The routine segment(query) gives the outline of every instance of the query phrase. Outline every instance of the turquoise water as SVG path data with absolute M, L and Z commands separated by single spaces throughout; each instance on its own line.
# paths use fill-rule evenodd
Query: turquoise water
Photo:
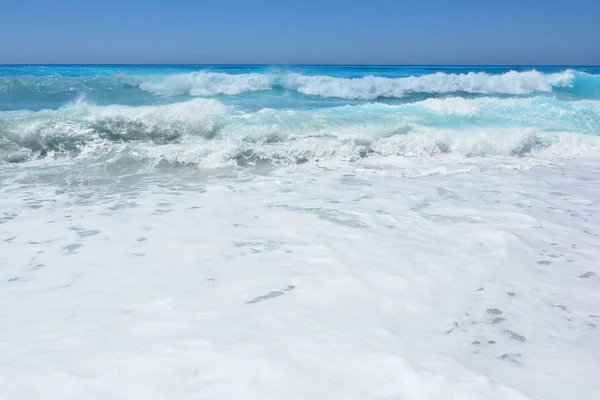
M 258 161 L 287 164 L 328 159 L 351 161 L 372 155 L 393 156 L 432 156 L 451 153 L 463 156 L 522 156 L 564 144 L 567 136 L 584 138 L 586 149 L 596 144 L 589 137 L 599 134 L 600 67 L 546 67 L 326 66 L 204 66 L 200 65 L 166 66 L 105 65 L 99 66 L 66 66 L 0 66 L 0 158 L 6 162 L 23 162 L 50 157 L 54 159 L 74 157 L 86 153 L 96 162 L 109 158 L 116 152 L 142 165 L 181 164 L 209 167 L 254 165 Z
M 552 91 L 567 99 L 600 98 L 600 67 L 471 67 L 457 66 L 453 67 L 421 66 L 408 67 L 382 66 L 207 66 L 200 65 L 162 66 L 111 65 L 90 66 L 0 66 L 0 110 L 58 108 L 82 95 L 97 105 L 120 104 L 130 105 L 159 104 L 184 100 L 194 90 L 220 78 L 210 74 L 226 74 L 221 81 L 223 87 L 210 86 L 206 93 L 230 104 L 239 104 L 249 111 L 267 107 L 310 108 L 343 104 L 345 100 L 359 100 L 364 94 L 370 100 L 376 99 L 395 103 L 454 93 L 450 85 L 453 75 L 484 74 L 493 77 L 513 71 L 524 73 L 536 71 L 543 75 L 560 74 L 572 74 L 567 85 L 555 86 Z M 389 85 L 400 84 L 402 79 L 438 74 L 444 74 L 428 87 L 415 84 L 414 90 L 401 96 L 388 94 L 382 89 L 381 96 L 371 95 L 372 87 L 363 87 L 364 93 L 358 92 L 345 96 L 332 90 L 317 93 L 318 98 L 312 98 L 297 91 L 293 84 L 286 85 L 285 77 L 294 74 L 310 77 L 330 77 L 356 80 L 367 77 L 378 77 L 390 79 Z M 533 77 L 520 79 L 516 77 L 515 81 L 522 81 L 523 91 L 510 87 L 512 79 L 505 79 L 505 88 L 474 90 L 475 94 L 494 94 L 499 95 L 532 94 L 537 92 Z M 269 79 L 268 87 L 245 87 L 253 79 L 251 74 L 258 74 Z M 146 83 L 163 83 L 170 78 L 171 87 L 162 90 L 140 90 L 140 86 Z M 233 98 L 223 95 L 224 86 L 240 85 L 238 95 Z M 171 99 L 157 98 L 152 94 L 169 95 Z M 228 79 L 239 78 L 235 83 L 224 82 Z M 472 81 L 482 80 L 475 76 Z

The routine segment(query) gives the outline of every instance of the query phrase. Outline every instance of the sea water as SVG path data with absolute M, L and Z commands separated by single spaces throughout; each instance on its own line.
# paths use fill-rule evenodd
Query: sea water
M 0 399 L 52 399 L 599 399 L 600 386 L 600 68 L 320 66 L 0 66 Z

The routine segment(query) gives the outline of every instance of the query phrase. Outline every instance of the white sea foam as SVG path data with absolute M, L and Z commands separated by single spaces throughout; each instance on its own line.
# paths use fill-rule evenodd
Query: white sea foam
M 369 100 L 381 97 L 390 97 L 401 98 L 412 93 L 421 93 L 440 94 L 461 92 L 487 94 L 527 94 L 537 92 L 551 92 L 554 86 L 572 86 L 575 74 L 571 71 L 555 74 L 544 74 L 533 70 L 524 72 L 511 71 L 500 75 L 491 75 L 484 73 L 453 74 L 439 73 L 415 77 L 397 78 L 387 78 L 371 76 L 349 79 L 326 76 L 309 76 L 297 74 L 289 74 L 284 81 L 285 87 L 309 95 L 350 99 Z
M 480 110 L 478 106 L 478 102 L 458 97 L 451 97 L 453 98 L 439 99 L 431 98 L 418 104 L 422 106 L 428 108 L 437 113 L 444 114 L 466 116 L 475 116 L 479 114 Z
M 27 111 L 1 112 L 0 138 L 13 146 L 28 148 L 37 151 L 81 149 L 93 142 L 104 141 L 123 141 L 142 140 L 159 142 L 192 135 L 206 137 L 212 135 L 219 117 L 227 113 L 227 108 L 220 102 L 208 99 L 196 99 L 186 102 L 155 106 L 124 106 L 120 105 L 96 106 L 81 99 L 58 110 L 44 110 L 37 112 Z
M 433 162 L 437 160 L 458 160 L 493 157 L 506 160 L 523 157 L 535 157 L 534 160 L 561 159 L 594 156 L 600 154 L 600 142 L 599 138 L 565 132 L 539 132 L 528 130 L 519 132 L 509 129 L 485 133 L 471 132 L 460 132 L 420 129 L 409 134 L 380 138 L 317 137 L 311 136 L 297 137 L 290 140 L 275 141 L 266 139 L 262 140 L 245 141 L 232 139 L 210 140 L 195 140 L 159 146 L 147 145 L 140 145 L 137 151 L 145 156 L 153 166 L 164 162 L 207 168 L 220 168 L 230 166 L 251 166 L 264 163 L 282 166 L 289 166 L 308 162 L 312 164 L 341 166 L 349 163 L 365 165 L 383 162 L 381 158 L 388 159 L 384 164 L 400 159 L 407 158 Z
M 232 74 L 208 72 L 194 72 L 192 73 L 170 75 L 163 80 L 158 82 L 147 81 L 141 78 L 128 77 L 126 82 L 137 84 L 141 89 L 157 95 L 166 96 L 180 95 L 201 96 L 210 96 L 222 94 L 227 95 L 234 95 L 247 92 L 270 90 L 272 88 L 273 78 L 271 75 L 254 73 L 248 74 Z
M 600 266 L 600 205 L 600 109 L 594 76 L 566 73 L 440 74 L 409 78 L 339 78 L 298 76 L 272 70 L 263 77 L 194 74 L 172 76 L 6 77 L 0 107 L 25 111 L 0 111 L 0 400 L 142 399 L 146 400 L 281 399 L 344 399 L 597 400 L 600 389 Z M 428 91 L 401 102 L 369 103 L 319 99 L 282 92 L 288 85 L 317 95 L 367 99 Z M 274 89 L 276 94 L 207 99 L 158 98 L 122 84 L 125 80 L 159 95 L 210 95 Z M 42 107 L 58 107 L 81 91 L 89 96 L 58 109 L 35 111 Z M 73 67 L 78 75 L 115 69 Z M 556 95 L 499 96 L 552 90 Z M 128 71 L 166 71 L 162 68 L 123 67 Z M 485 94 L 463 98 L 454 90 Z M 116 100 L 144 106 L 105 104 Z M 342 67 L 340 74 L 360 72 Z
M 591 101 L 569 102 L 535 99 L 466 99 L 451 97 L 401 105 L 372 104 L 310 110 L 280 110 L 266 109 L 253 113 L 234 112 L 215 100 L 199 99 L 159 106 L 98 106 L 79 101 L 60 110 L 8 112 L 2 114 L 4 123 L 0 146 L 5 147 L 1 159 L 14 162 L 26 160 L 22 150 L 54 155 L 75 152 L 98 158 L 120 143 L 131 143 L 130 151 L 147 158 L 150 164 L 169 162 L 211 167 L 264 162 L 287 165 L 302 162 L 354 162 L 375 156 L 392 157 L 437 157 L 450 155 L 457 157 L 583 156 L 596 154 L 600 149 L 598 102 Z M 102 152 L 88 151 L 99 147 Z
M 384 97 L 401 98 L 414 93 L 442 94 L 462 92 L 484 94 L 526 94 L 538 92 L 551 92 L 554 87 L 569 87 L 573 85 L 575 73 L 569 70 L 561 73 L 547 74 L 533 70 L 522 72 L 512 71 L 499 75 L 492 75 L 485 73 L 449 74 L 440 72 L 429 75 L 395 78 L 368 76 L 360 78 L 340 78 L 328 76 L 315 76 L 292 73 L 275 74 L 271 73 L 231 74 L 208 72 L 199 72 L 171 75 L 162 78 L 124 77 L 126 82 L 137 85 L 142 89 L 158 95 L 169 96 L 176 95 L 209 96 L 222 94 L 231 95 L 247 92 L 271 90 L 277 86 L 309 95 L 349 99 L 368 100 Z
M 594 399 L 600 389 L 598 359 L 598 268 L 600 215 L 597 206 L 598 161 L 582 159 L 528 170 L 490 168 L 473 161 L 461 165 L 471 172 L 407 178 L 394 175 L 395 168 L 364 169 L 351 166 L 328 170 L 305 165 L 264 175 L 204 179 L 187 170 L 96 183 L 86 171 L 68 174 L 69 180 L 31 183 L 31 175 L 13 181 L 11 169 L 4 169 L 0 187 L 0 304 L 0 350 L 0 398 L 28 400 L 122 399 L 142 397 L 147 400 L 248 398 L 331 399 L 399 398 L 414 400 L 454 397 L 477 400 Z M 399 169 L 443 171 L 456 163 L 431 160 Z M 48 177 L 64 174 L 49 166 Z

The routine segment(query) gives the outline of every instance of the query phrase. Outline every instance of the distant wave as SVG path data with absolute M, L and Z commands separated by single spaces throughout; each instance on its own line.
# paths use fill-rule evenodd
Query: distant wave
M 469 99 L 450 97 L 400 105 L 370 104 L 325 108 L 314 110 L 278 110 L 266 109 L 253 113 L 238 112 L 213 99 L 196 99 L 174 104 L 151 106 L 97 106 L 81 100 L 57 110 L 0 112 L 0 160 L 7 162 L 25 161 L 42 157 L 90 157 L 109 151 L 125 151 L 128 157 L 141 157 L 151 164 L 163 162 L 206 166 L 249 165 L 259 162 L 288 164 L 332 160 L 351 162 L 374 156 L 434 157 L 450 155 L 461 157 L 511 157 L 549 153 L 555 155 L 597 154 L 600 148 L 600 101 L 560 101 L 547 98 L 505 99 L 489 98 Z
M 440 72 L 416 77 L 390 78 L 371 76 L 356 78 L 340 78 L 328 76 L 312 76 L 292 73 L 282 74 L 229 74 L 209 72 L 199 72 L 171 75 L 158 81 L 149 81 L 142 77 L 126 77 L 123 81 L 137 86 L 141 89 L 157 95 L 168 96 L 175 95 L 208 96 L 223 94 L 232 95 L 248 92 L 272 90 L 279 87 L 283 89 L 295 91 L 308 95 L 356 100 L 371 100 L 379 98 L 401 98 L 415 93 L 434 94 L 467 93 L 482 94 L 507 94 L 520 95 L 541 92 L 550 92 L 556 87 L 572 87 L 575 79 L 575 72 L 569 70 L 561 73 L 546 74 L 534 70 L 523 72 L 512 71 L 499 75 L 490 75 L 485 73 L 449 74 Z
M 483 72 L 471 72 L 464 74 L 456 74 L 439 72 L 426 75 L 394 78 L 373 76 L 350 78 L 305 75 L 291 72 L 231 74 L 216 72 L 196 72 L 172 74 L 138 75 L 111 75 L 78 77 L 54 76 L 18 76 L 0 77 L 0 93 L 31 95 L 52 95 L 60 93 L 75 94 L 102 91 L 116 92 L 125 88 L 136 88 L 157 96 L 182 96 L 205 97 L 277 90 L 292 91 L 311 96 L 352 100 L 374 100 L 380 98 L 403 98 L 413 95 L 439 96 L 466 93 L 482 95 L 527 95 L 541 93 L 566 92 L 577 98 L 600 98 L 600 76 L 571 70 L 555 73 L 544 73 L 534 70 L 521 72 L 511 71 L 496 75 Z
M 248 74 L 234 74 L 198 72 L 170 75 L 160 82 L 149 81 L 145 77 L 136 76 L 123 77 L 125 83 L 138 86 L 141 89 L 157 95 L 168 96 L 180 95 L 201 96 L 210 96 L 222 94 L 229 95 L 234 95 L 246 92 L 271 90 L 274 78 L 271 75 L 254 73 Z
M 482 94 L 513 94 L 518 95 L 539 92 L 551 92 L 554 87 L 572 86 L 575 74 L 571 71 L 555 74 L 544 74 L 537 71 L 517 72 L 511 71 L 500 75 L 489 75 L 485 73 L 452 74 L 438 73 L 416 77 L 394 78 L 386 78 L 371 76 L 360 78 L 348 79 L 325 76 L 308 76 L 296 74 L 292 74 L 285 77 L 284 82 L 285 87 L 305 94 L 326 97 L 334 97 L 346 99 L 369 100 L 383 97 L 394 98 L 401 98 L 413 93 L 443 94 L 464 92 Z

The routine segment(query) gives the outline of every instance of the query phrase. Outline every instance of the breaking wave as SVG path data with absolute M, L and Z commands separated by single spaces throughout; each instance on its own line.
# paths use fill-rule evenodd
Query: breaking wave
M 380 98 L 403 98 L 415 95 L 435 96 L 466 93 L 477 95 L 514 95 L 519 96 L 540 93 L 568 93 L 574 98 L 600 98 L 600 76 L 571 70 L 555 73 L 543 73 L 535 70 L 521 72 L 511 71 L 500 74 L 490 74 L 483 72 L 472 72 L 460 74 L 441 72 L 419 76 L 397 77 L 366 76 L 350 78 L 301 74 L 288 72 L 244 73 L 235 74 L 219 72 L 194 72 L 170 74 L 138 75 L 111 75 L 72 77 L 56 75 L 50 76 L 14 76 L 0 77 L 0 95 L 17 94 L 24 96 L 94 93 L 99 92 L 113 92 L 132 88 L 158 96 L 181 96 L 204 97 L 223 95 L 231 96 L 251 92 L 278 91 L 289 91 L 311 96 L 352 100 L 372 100 Z
M 211 167 L 231 165 L 252 165 L 258 162 L 289 164 L 332 160 L 352 162 L 374 156 L 435 157 L 451 155 L 461 157 L 519 157 L 546 153 L 561 156 L 595 154 L 600 147 L 600 101 L 563 102 L 548 98 L 504 99 L 485 98 L 475 99 L 452 97 L 399 105 L 371 104 L 304 110 L 282 110 L 264 109 L 254 113 L 239 112 L 213 99 L 195 99 L 184 102 L 157 106 L 97 106 L 81 100 L 57 110 L 0 112 L 0 159 L 6 162 L 18 162 L 44 157 L 63 157 L 98 156 L 117 148 L 129 157 L 139 157 L 149 164 L 168 163 Z
M 510 71 L 500 75 L 492 75 L 484 73 L 451 74 L 439 72 L 434 74 L 397 78 L 369 76 L 357 78 L 343 78 L 327 76 L 313 76 L 291 73 L 277 75 L 271 74 L 230 74 L 210 72 L 199 72 L 171 75 L 164 78 L 149 81 L 141 77 L 128 77 L 123 79 L 129 84 L 136 85 L 141 89 L 161 96 L 184 95 L 196 96 L 233 95 L 248 92 L 272 90 L 279 88 L 298 92 L 307 95 L 355 100 L 371 100 L 379 98 L 402 98 L 412 94 L 443 94 L 458 93 L 524 95 L 534 93 L 551 92 L 557 88 L 572 88 L 575 81 L 576 73 L 569 70 L 561 73 L 547 74 L 532 70 L 523 72 Z
M 255 73 L 247 74 L 230 74 L 213 72 L 209 73 L 205 72 L 194 72 L 190 73 L 169 75 L 164 80 L 154 81 L 149 81 L 144 78 L 137 76 L 123 77 L 125 83 L 136 86 L 143 90 L 157 95 L 166 96 L 182 95 L 199 96 L 212 96 L 221 94 L 228 95 L 234 95 L 247 92 L 271 90 L 273 83 L 273 77 L 270 75 Z
M 141 106 L 137 107 L 114 105 L 100 107 L 81 100 L 57 110 L 45 110 L 37 112 L 27 111 L 13 111 L 0 113 L 0 151 L 4 152 L 25 150 L 44 155 L 49 152 L 66 153 L 78 152 L 89 143 L 146 141 L 158 144 L 174 141 L 186 136 L 210 137 L 215 129 L 218 116 L 226 112 L 226 107 L 218 101 L 207 99 L 197 99 L 186 102 L 157 106 Z
M 284 81 L 285 87 L 309 95 L 361 100 L 370 100 L 383 97 L 394 98 L 401 98 L 411 94 L 419 93 L 434 94 L 463 93 L 488 94 L 508 94 L 519 95 L 540 92 L 551 92 L 554 87 L 572 86 L 574 78 L 574 73 L 570 71 L 557 74 L 544 74 L 537 71 L 518 72 L 512 71 L 499 75 L 489 75 L 485 73 L 449 74 L 440 72 L 433 74 L 416 77 L 394 78 L 387 78 L 371 76 L 351 79 L 337 78 L 326 76 L 308 76 L 295 74 L 287 76 Z

